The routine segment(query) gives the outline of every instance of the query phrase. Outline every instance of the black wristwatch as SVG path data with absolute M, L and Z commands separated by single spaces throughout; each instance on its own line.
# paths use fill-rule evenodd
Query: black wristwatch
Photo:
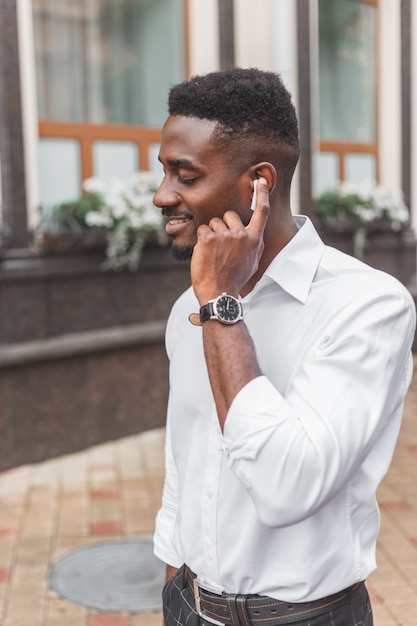
M 215 299 L 211 300 L 200 308 L 200 322 L 201 324 L 208 320 L 217 320 L 224 324 L 233 324 L 243 319 L 243 310 L 241 302 L 236 298 L 224 292 Z

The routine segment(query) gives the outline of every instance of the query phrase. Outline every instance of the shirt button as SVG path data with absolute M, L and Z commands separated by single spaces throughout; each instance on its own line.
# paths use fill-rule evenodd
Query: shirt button
M 213 492 L 210 490 L 208 490 L 207 492 L 207 496 L 210 500 L 213 496 Z
M 214 561 L 214 553 L 211 551 L 210 551 L 207 556 L 208 556 L 208 559 L 212 561 L 213 559 Z

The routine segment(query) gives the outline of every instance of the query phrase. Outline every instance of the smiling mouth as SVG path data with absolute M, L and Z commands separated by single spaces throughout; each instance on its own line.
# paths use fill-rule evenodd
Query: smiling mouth
M 165 215 L 164 217 L 167 221 L 165 230 L 168 235 L 175 236 L 188 226 L 192 221 L 192 217 L 185 215 L 181 216 L 175 215 L 171 216 Z
M 167 219 L 167 223 L 171 225 L 175 225 L 185 223 L 191 220 L 191 218 L 186 216 L 182 217 L 177 217 L 165 218 Z

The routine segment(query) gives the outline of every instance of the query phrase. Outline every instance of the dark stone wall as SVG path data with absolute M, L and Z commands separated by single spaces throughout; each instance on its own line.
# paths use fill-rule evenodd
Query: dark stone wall
M 147 249 L 138 273 L 108 273 L 101 270 L 102 257 L 100 253 L 46 257 L 6 258 L 0 264 L 0 375 L 0 470 L 72 452 L 105 441 L 125 436 L 164 424 L 168 391 L 168 366 L 164 343 L 165 322 L 174 301 L 189 284 L 189 266 L 172 260 L 168 250 Z
M 371 266 L 391 274 L 412 290 L 416 282 L 416 238 L 411 230 L 406 230 L 399 232 L 370 232 L 365 243 L 363 261 Z M 353 244 L 352 235 L 348 233 L 337 233 L 321 229 L 320 234 L 325 243 L 348 254 L 353 254 Z
M 101 269 L 104 253 L 98 252 L 18 258 L 4 258 L 0 263 L 0 344 L 10 344 L 47 338 L 63 334 L 137 323 L 166 318 L 175 299 L 189 284 L 189 264 L 174 261 L 168 249 L 146 248 L 139 270 L 135 273 L 125 272 L 105 272 Z
M 164 425 L 168 386 L 167 362 L 163 342 L 151 345 L 81 356 L 77 358 L 53 360 L 0 370 L 0 391 L 2 399 L 0 410 L 1 435 L 0 440 L 0 470 L 75 451 L 105 441 Z

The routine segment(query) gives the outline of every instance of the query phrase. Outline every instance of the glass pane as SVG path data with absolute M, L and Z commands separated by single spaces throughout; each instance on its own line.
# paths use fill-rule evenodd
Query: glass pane
M 149 167 L 150 171 L 154 174 L 155 178 L 158 182 L 162 181 L 163 175 L 163 167 L 161 163 L 158 158 L 159 153 L 160 145 L 159 143 L 154 143 L 149 146 Z
M 42 207 L 46 208 L 63 202 L 72 200 L 80 196 L 80 148 L 77 140 L 69 139 L 41 138 L 39 141 L 39 170 L 40 192 L 40 203 Z
M 323 192 L 337 187 L 339 180 L 339 158 L 336 153 L 328 152 L 322 152 L 317 154 L 315 159 L 316 171 L 315 178 L 316 184 L 315 195 L 319 195 Z
M 345 175 L 347 181 L 355 183 L 361 183 L 369 181 L 376 181 L 376 164 L 374 155 L 364 154 L 353 154 L 353 153 L 346 156 L 345 161 L 346 174 Z
M 322 139 L 368 142 L 375 142 L 375 130 L 376 64 L 375 59 L 376 7 L 368 4 L 363 4 L 349 0 L 319 0 L 319 86 L 320 108 L 320 135 Z
M 73 0 L 66 2 L 59 0 L 33 0 L 39 119 L 144 125 L 161 125 L 166 116 L 166 101 L 169 85 L 184 79 L 184 29 L 183 0 Z
M 93 153 L 94 175 L 106 182 L 115 179 L 126 181 L 130 179 L 132 175 L 138 171 L 138 150 L 136 144 L 131 142 L 115 141 L 96 141 L 93 145 Z

